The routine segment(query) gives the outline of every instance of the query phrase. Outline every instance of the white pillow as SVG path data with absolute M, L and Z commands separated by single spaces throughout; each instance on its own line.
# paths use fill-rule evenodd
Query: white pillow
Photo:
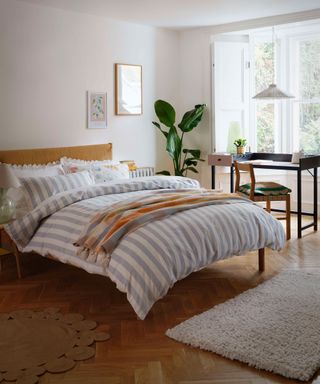
M 27 198 L 28 202 L 30 208 L 33 209 L 43 201 L 52 196 L 58 193 L 80 187 L 84 186 L 88 186 L 94 184 L 94 180 L 92 176 L 88 171 L 85 171 L 72 174 L 42 177 L 21 178 L 22 187 Z
M 61 163 L 63 167 L 72 164 L 84 165 L 99 164 L 112 165 L 116 165 L 120 163 L 119 161 L 111 160 L 87 160 L 75 159 L 66 157 L 62 157 L 60 160 L 60 164 Z
M 25 177 L 23 178 L 30 177 L 41 177 L 48 176 L 63 175 L 64 171 L 62 165 L 59 163 L 48 163 L 50 164 L 42 165 L 17 165 L 7 164 L 13 172 L 17 178 Z
M 92 172 L 94 176 L 96 184 L 97 183 L 103 183 L 115 180 L 122 179 L 129 179 L 130 177 L 129 168 L 127 164 L 109 165 L 98 165 L 94 164 L 92 167 Z
M 65 162 L 62 164 L 65 174 L 77 173 L 78 172 L 87 171 L 91 172 L 92 166 L 92 164 L 78 163 L 69 162 Z
M 123 179 L 129 179 L 130 175 L 129 172 L 129 168 L 127 164 L 122 164 L 114 162 L 114 164 L 107 163 L 103 162 L 83 163 L 79 164 L 70 162 L 64 164 L 64 169 L 67 174 L 71 173 L 75 173 L 85 171 L 91 172 L 94 177 L 96 183 L 102 183 L 114 180 Z

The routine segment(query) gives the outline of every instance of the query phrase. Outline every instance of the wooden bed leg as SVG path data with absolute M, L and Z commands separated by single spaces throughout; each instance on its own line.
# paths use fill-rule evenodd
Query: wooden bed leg
M 13 246 L 15 247 L 13 252 L 15 257 L 16 262 L 17 274 L 19 279 L 23 278 L 22 277 L 21 264 L 20 253 L 18 249 L 17 249 L 15 245 Z
M 13 241 L 7 233 L 3 230 L 2 231 L 3 235 L 6 239 L 7 243 L 9 246 L 9 251 L 7 251 L 15 256 L 15 257 L 17 272 L 18 278 L 21 279 L 22 277 L 22 272 L 20 255 L 21 255 L 17 247 Z M 1 270 L 1 263 L 0 265 L 0 272 Z
M 263 272 L 265 269 L 265 250 L 266 249 L 262 248 L 258 250 L 259 260 L 259 272 Z

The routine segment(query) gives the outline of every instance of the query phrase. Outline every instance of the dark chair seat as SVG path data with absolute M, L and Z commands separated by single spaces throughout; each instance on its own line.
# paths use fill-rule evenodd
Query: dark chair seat
M 254 195 L 257 196 L 277 196 L 286 195 L 290 193 L 291 193 L 291 189 L 288 188 L 280 184 L 273 182 L 257 182 L 256 184 L 255 182 Z M 251 183 L 248 183 L 243 185 L 239 186 L 239 192 L 243 193 L 249 196 L 251 193 Z

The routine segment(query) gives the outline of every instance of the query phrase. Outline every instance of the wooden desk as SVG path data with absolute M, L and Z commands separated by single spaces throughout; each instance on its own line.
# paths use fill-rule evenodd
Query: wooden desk
M 302 230 L 313 227 L 316 232 L 318 228 L 317 224 L 318 214 L 318 177 L 317 168 L 320 167 L 320 155 L 310 156 L 301 158 L 298 164 L 292 164 L 291 162 L 292 154 L 260 153 L 247 153 L 243 155 L 233 155 L 230 166 L 230 191 L 234 192 L 234 168 L 233 164 L 234 160 L 241 162 L 242 161 L 248 161 L 259 160 L 259 163 L 252 162 L 254 168 L 292 171 L 296 171 L 297 177 L 296 187 L 297 189 L 297 211 L 290 212 L 297 214 L 298 227 L 297 232 L 298 238 L 302 238 Z M 313 178 L 313 212 L 302 212 L 302 171 L 307 170 Z M 302 214 L 314 217 L 312 222 L 302 227 Z M 212 188 L 215 189 L 215 166 L 220 165 L 216 163 L 217 164 L 211 164 L 212 175 Z M 266 163 L 262 161 L 266 159 Z

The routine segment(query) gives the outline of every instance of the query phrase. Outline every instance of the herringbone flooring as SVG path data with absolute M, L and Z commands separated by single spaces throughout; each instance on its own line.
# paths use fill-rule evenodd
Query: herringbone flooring
M 266 258 L 266 271 L 262 274 L 257 273 L 257 257 L 256 253 L 216 263 L 201 271 L 194 273 L 174 286 L 167 295 L 154 306 L 146 320 L 141 321 L 137 319 L 124 294 L 117 291 L 114 284 L 106 278 L 90 274 L 78 269 L 34 255 L 24 255 L 23 260 L 23 270 L 25 277 L 21 280 L 16 279 L 14 259 L 11 255 L 4 256 L 3 270 L 0 275 L 0 312 L 5 312 L 20 308 L 43 309 L 50 306 L 59 307 L 64 312 L 78 312 L 102 324 L 101 329 L 110 330 L 112 337 L 110 341 L 96 344 L 96 358 L 77 364 L 76 368 L 64 374 L 54 375 L 47 374 L 41 378 L 41 383 L 82 384 L 125 384 L 129 383 L 144 384 L 224 384 L 229 383 L 240 384 L 294 383 L 295 381 L 251 368 L 244 364 L 226 359 L 211 353 L 192 348 L 169 339 L 164 334 L 167 329 L 186 319 L 253 287 L 277 274 L 280 270 L 297 269 L 311 270 L 320 269 L 320 234 L 310 231 L 305 232 L 303 239 L 297 240 L 294 236 L 287 244 L 285 249 L 279 253 L 267 249 Z

